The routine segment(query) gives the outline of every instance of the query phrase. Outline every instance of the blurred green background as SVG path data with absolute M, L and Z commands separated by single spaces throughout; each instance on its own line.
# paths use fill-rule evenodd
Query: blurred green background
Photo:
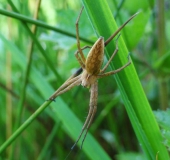
M 52 0 L 48 1 L 30 0 L 21 1 L 17 0 L 13 3 L 13 8 L 10 1 L 1 0 L 0 7 L 0 93 L 0 145 L 4 143 L 9 136 L 52 94 L 46 90 L 46 86 L 41 85 L 44 81 L 55 90 L 72 74 L 80 67 L 74 55 L 77 48 L 75 33 L 75 23 L 82 5 L 81 0 Z M 119 27 L 131 16 L 140 10 L 140 18 L 132 20 L 121 32 L 121 35 L 124 39 L 146 95 L 161 129 L 163 137 L 163 142 L 169 151 L 170 143 L 170 129 L 168 122 L 170 115 L 169 109 L 170 105 L 170 32 L 170 1 L 167 0 L 163 1 L 145 0 L 141 1 L 129 0 L 106 0 Z M 146 158 L 136 137 L 131 125 L 114 78 L 114 76 L 99 80 L 98 110 L 90 130 L 91 133 L 110 158 L 115 160 L 142 159 Z M 34 159 L 65 159 L 75 141 L 69 137 L 70 135 L 57 117 L 53 118 L 53 110 L 48 108 L 36 118 L 33 122 L 16 140 L 2 155 L 1 159 L 21 160 Z M 72 112 L 83 122 L 88 113 L 89 99 L 89 93 L 88 89 L 79 86 L 66 93 L 61 96 L 61 100 L 68 105 Z M 97 39 L 96 35 L 85 11 L 84 10 L 79 24 L 79 28 L 81 39 L 81 46 L 92 45 Z M 68 159 L 93 159 L 77 147 L 70 154 Z M 29 32 L 25 28 L 25 23 L 33 30 L 38 40 L 39 47 L 32 39 Z M 14 9 L 14 5 L 19 12 L 20 17 L 15 18 Z M 35 19 L 41 20 L 39 26 L 34 29 L 33 23 L 39 22 Z M 45 100 L 42 92 L 46 92 L 47 96 Z M 87 56 L 88 49 L 84 52 Z M 30 18 L 30 23 L 26 18 Z M 56 107 L 60 104 L 56 103 Z M 66 117 L 70 115 L 65 114 Z

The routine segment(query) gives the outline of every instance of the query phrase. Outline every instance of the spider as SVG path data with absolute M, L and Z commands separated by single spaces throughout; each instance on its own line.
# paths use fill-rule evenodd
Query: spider
M 97 108 L 98 87 L 98 83 L 97 80 L 104 77 L 115 74 L 119 72 L 126 67 L 131 64 L 129 57 L 128 58 L 128 63 L 116 70 L 104 73 L 113 58 L 116 54 L 118 51 L 118 43 L 117 45 L 118 37 L 116 40 L 116 48 L 112 55 L 106 64 L 103 69 L 100 69 L 102 65 L 104 57 L 104 48 L 120 31 L 128 22 L 134 18 L 137 14 L 135 14 L 131 17 L 111 36 L 104 43 L 104 39 L 103 37 L 99 37 L 92 47 L 88 46 L 86 46 L 82 48 L 80 47 L 79 30 L 78 24 L 84 7 L 82 7 L 76 22 L 76 31 L 77 47 L 78 49 L 75 55 L 81 67 L 78 71 L 61 85 L 54 93 L 49 99 L 49 100 L 54 101 L 56 97 L 68 91 L 74 87 L 80 85 L 80 84 L 84 87 L 90 88 L 90 99 L 89 110 L 88 114 L 78 138 L 75 143 L 71 149 L 73 149 L 76 144 L 77 144 L 85 130 L 85 132 L 83 140 L 82 139 L 81 149 L 82 147 L 87 134 L 95 115 Z M 83 50 L 87 48 L 91 48 L 86 59 L 83 53 Z M 118 38 L 120 35 L 119 33 Z

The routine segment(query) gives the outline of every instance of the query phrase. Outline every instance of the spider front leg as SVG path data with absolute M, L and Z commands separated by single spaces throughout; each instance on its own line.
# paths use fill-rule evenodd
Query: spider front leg
M 90 106 L 89 110 L 88 115 L 82 128 L 81 133 L 80 133 L 78 138 L 75 143 L 72 147 L 71 149 L 73 149 L 80 139 L 82 135 L 84 132 L 85 130 L 85 132 L 82 142 L 81 147 L 82 149 L 83 144 L 89 129 L 94 118 L 95 114 L 97 110 L 97 105 L 98 89 L 98 85 L 97 81 L 95 82 L 93 82 L 95 83 L 91 85 L 90 91 L 91 93 L 90 98 L 90 102 L 89 106 Z
M 64 84 L 60 86 L 48 100 L 54 101 L 57 96 L 59 96 L 59 95 L 64 93 L 71 89 L 75 86 L 77 86 L 81 84 L 81 75 L 80 74 L 79 76 L 72 78 L 63 83 Z

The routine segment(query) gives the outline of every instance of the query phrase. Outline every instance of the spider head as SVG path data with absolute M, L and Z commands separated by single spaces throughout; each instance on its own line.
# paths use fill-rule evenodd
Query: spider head
M 96 81 L 97 77 L 97 76 L 89 74 L 86 70 L 83 70 L 82 76 L 81 77 L 82 83 L 80 84 L 84 87 L 87 87 L 88 88 Z

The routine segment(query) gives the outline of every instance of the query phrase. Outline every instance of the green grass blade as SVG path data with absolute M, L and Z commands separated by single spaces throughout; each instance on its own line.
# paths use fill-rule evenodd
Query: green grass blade
M 23 21 L 21 21 L 21 22 L 23 26 L 26 30 L 28 34 L 32 39 L 32 40 L 38 48 L 41 53 L 44 57 L 48 64 L 48 65 L 58 79 L 59 81 L 63 81 L 62 80 L 58 73 L 52 64 L 50 59 L 47 55 L 45 51 L 41 45 L 36 37 L 29 28 L 27 24 Z M 8 0 L 9 4 L 10 4 L 12 9 L 16 12 L 18 12 L 17 8 L 16 8 L 11 0 Z M 13 12 L 12 14 L 14 14 Z
M 70 37 L 76 38 L 76 35 L 61 29 L 53 26 L 51 26 L 45 23 L 38 20 L 35 20 L 33 19 L 18 13 L 12 12 L 6 11 L 8 10 L 0 9 L 0 14 L 10 17 L 14 18 L 18 20 L 33 24 L 37 26 L 45 28 L 49 30 L 52 30 L 67 36 Z M 91 44 L 94 42 L 90 40 L 83 37 L 80 37 L 81 41 L 82 39 L 83 41 L 88 43 Z M 9 2 L 11 2 L 10 0 Z
M 116 75 L 115 74 L 116 81 L 120 90 L 126 109 L 134 129 L 134 130 L 143 149 L 149 160 L 150 159 L 154 159 L 159 151 L 158 158 L 160 160 L 170 159 L 168 153 L 165 147 L 162 142 L 162 139 L 159 128 L 147 99 L 143 90 L 135 69 L 133 63 L 131 65 Z M 100 0 L 96 1 L 86 0 L 82 0 L 86 11 L 90 19 L 94 29 L 98 35 L 102 36 L 106 39 L 117 30 L 117 26 L 108 5 L 106 1 Z M 127 59 L 128 51 L 124 42 L 120 36 L 119 43 L 119 51 L 117 55 L 113 60 L 111 65 L 112 69 L 118 68 L 124 64 L 127 63 Z M 115 46 L 112 41 L 107 47 L 108 59 L 114 50 L 113 46 Z M 141 15 L 138 16 L 137 18 Z

